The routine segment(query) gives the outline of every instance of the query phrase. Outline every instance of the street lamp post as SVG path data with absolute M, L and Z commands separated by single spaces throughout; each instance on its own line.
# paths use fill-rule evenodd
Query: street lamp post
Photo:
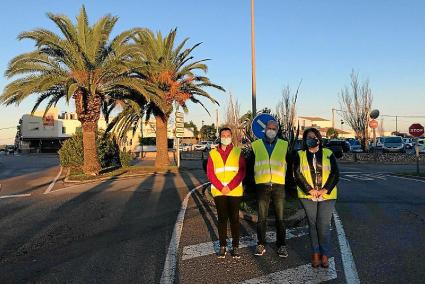
M 251 36 L 252 62 L 252 116 L 255 117 L 256 113 L 256 76 L 255 55 L 255 39 L 254 18 L 254 0 L 251 0 Z

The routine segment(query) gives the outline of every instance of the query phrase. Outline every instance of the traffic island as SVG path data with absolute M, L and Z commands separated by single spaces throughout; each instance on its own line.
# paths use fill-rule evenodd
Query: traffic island
M 304 226 L 306 225 L 305 212 L 300 206 L 299 200 L 291 196 L 286 197 L 284 217 L 286 226 L 289 228 Z M 240 206 L 239 214 L 240 218 L 250 222 L 255 223 L 258 221 L 258 214 L 256 208 L 256 201 L 254 192 L 250 192 L 244 196 Z M 216 213 L 216 209 L 215 205 L 214 200 L 211 194 L 211 187 L 209 186 L 203 188 L 201 194 L 203 198 L 205 203 L 209 205 L 212 210 Z M 271 204 L 269 213 L 268 222 L 267 222 L 269 226 L 274 226 L 275 222 L 274 213 L 272 205 Z

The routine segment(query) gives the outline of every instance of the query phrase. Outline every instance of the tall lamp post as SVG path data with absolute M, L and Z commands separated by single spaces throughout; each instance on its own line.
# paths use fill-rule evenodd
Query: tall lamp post
M 255 39 L 254 18 L 254 0 L 251 0 L 251 37 L 252 63 L 252 116 L 255 117 L 256 113 L 256 76 L 255 55 Z

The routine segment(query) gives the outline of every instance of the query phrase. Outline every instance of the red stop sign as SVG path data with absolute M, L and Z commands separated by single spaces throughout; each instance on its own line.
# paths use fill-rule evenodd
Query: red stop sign
M 374 120 L 370 120 L 369 122 L 369 126 L 373 129 L 377 128 L 378 126 L 378 122 L 377 121 L 373 119 Z
M 417 123 L 413 124 L 409 127 L 409 134 L 410 134 L 415 137 L 419 137 L 423 135 L 424 133 L 424 128 L 421 124 Z

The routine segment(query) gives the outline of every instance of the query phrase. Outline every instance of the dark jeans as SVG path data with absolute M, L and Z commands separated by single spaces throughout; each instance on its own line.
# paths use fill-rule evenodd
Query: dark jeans
M 286 231 L 283 218 L 284 212 L 285 190 L 285 186 L 278 184 L 257 184 L 256 186 L 258 209 L 257 236 L 258 240 L 258 244 L 264 245 L 266 242 L 267 216 L 268 216 L 270 200 L 273 200 L 274 207 L 275 211 L 276 225 L 276 244 L 278 247 L 286 244 Z
M 319 253 L 323 255 L 329 256 L 330 250 L 330 246 L 331 230 L 330 232 L 332 214 L 334 209 L 336 200 L 329 200 L 318 202 L 313 201 L 309 199 L 299 198 L 305 210 L 308 219 L 311 242 L 313 253 Z
M 224 196 L 218 196 L 213 198 L 216 205 L 218 217 L 218 226 L 219 238 L 220 246 L 227 246 L 227 224 L 229 219 L 230 223 L 232 237 L 232 243 L 233 247 L 238 247 L 239 245 L 240 230 L 239 215 L 239 208 L 242 197 Z

